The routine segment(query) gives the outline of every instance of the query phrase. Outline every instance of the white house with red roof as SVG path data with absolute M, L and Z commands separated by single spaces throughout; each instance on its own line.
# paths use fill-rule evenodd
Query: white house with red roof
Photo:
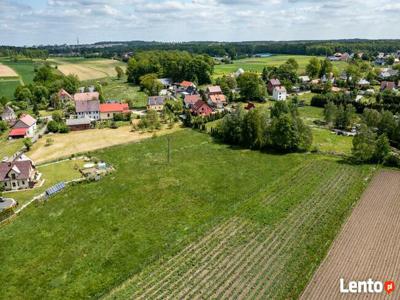
M 105 104 L 100 104 L 100 119 L 102 120 L 106 120 L 113 119 L 115 114 L 126 114 L 130 113 L 129 107 L 127 103 L 103 103 Z
M 16 138 L 33 137 L 35 131 L 37 127 L 37 120 L 28 114 L 23 114 L 16 122 L 13 126 L 9 134 L 10 139 L 11 138 Z

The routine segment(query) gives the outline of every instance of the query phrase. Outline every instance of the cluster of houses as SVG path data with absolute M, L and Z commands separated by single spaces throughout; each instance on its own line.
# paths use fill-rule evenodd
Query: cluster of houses
M 162 111 L 164 108 L 165 102 L 171 99 L 178 101 L 177 98 L 182 98 L 184 107 L 190 110 L 193 115 L 200 116 L 208 116 L 219 110 L 223 110 L 228 103 L 226 97 L 223 93 L 220 86 L 208 86 L 203 97 L 199 92 L 195 84 L 189 81 L 182 81 L 182 82 L 173 84 L 170 79 L 163 78 L 158 80 L 163 84 L 164 88 L 161 92 L 159 96 L 153 96 L 148 98 L 147 109 L 150 109 L 158 111 Z
M 2 114 L 0 115 L 0 119 L 7 122 L 11 129 L 9 133 L 9 138 L 13 139 L 20 138 L 25 138 L 27 137 L 32 138 L 34 135 L 37 128 L 37 120 L 28 114 L 23 114 L 18 118 L 14 110 L 10 106 L 6 106 Z
M 58 94 L 60 98 L 64 102 L 74 102 L 75 108 L 75 116 L 72 117 L 66 120 L 66 125 L 73 131 L 90 129 L 93 122 L 100 121 L 112 120 L 116 114 L 130 114 L 131 112 L 127 103 L 114 102 L 100 103 L 100 94 L 94 90 L 87 92 L 81 91 L 72 95 L 62 89 Z

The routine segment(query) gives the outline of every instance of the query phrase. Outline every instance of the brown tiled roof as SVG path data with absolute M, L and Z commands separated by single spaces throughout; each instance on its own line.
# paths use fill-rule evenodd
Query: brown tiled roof
M 5 162 L 1 162 L 0 165 L 0 181 L 4 181 L 4 180 L 9 172 L 13 169 L 17 171 L 18 175 L 16 178 L 19 179 L 23 180 L 25 179 L 29 179 L 30 172 L 32 167 L 32 162 L 29 160 L 25 160 L 23 161 Z
M 184 99 L 184 103 L 187 105 L 192 105 L 196 103 L 197 101 L 201 100 L 201 96 L 197 94 L 193 95 L 186 95 Z
M 91 100 L 76 100 L 75 103 L 76 112 L 78 113 L 83 112 L 81 113 L 88 112 L 98 112 L 100 109 L 100 101 L 98 100 L 95 99 Z
M 199 100 L 192 106 L 192 110 L 195 114 L 208 115 L 212 113 L 212 109 L 204 102 L 205 101 Z
M 221 94 L 216 94 L 218 95 L 210 95 L 209 98 L 211 102 L 216 103 L 225 103 L 227 102 L 226 99 L 225 95 Z
M 281 84 L 280 80 L 278 79 L 271 79 L 270 82 L 271 85 L 274 86 L 280 86 Z
M 99 93 L 97 92 L 88 92 L 84 93 L 78 93 L 74 94 L 74 100 L 77 101 L 84 101 L 95 100 L 99 100 Z
M 22 115 L 19 120 L 25 124 L 29 127 L 33 126 L 36 122 L 36 119 L 35 119 L 31 116 L 28 114 L 24 115 Z
M 221 86 L 210 86 L 207 88 L 207 92 L 210 93 L 222 93 L 222 91 L 220 87 Z

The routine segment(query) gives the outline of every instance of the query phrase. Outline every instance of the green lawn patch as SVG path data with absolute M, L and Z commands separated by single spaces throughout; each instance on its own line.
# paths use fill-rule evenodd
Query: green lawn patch
M 39 195 L 49 188 L 57 183 L 62 182 L 68 181 L 82 177 L 80 172 L 78 168 L 82 167 L 84 163 L 82 160 L 67 160 L 69 161 L 64 161 L 47 165 L 39 166 L 37 168 L 40 173 L 42 173 L 42 179 L 44 179 L 44 182 L 42 186 L 33 189 L 22 191 L 7 193 L 6 195 L 17 200 L 20 206 L 24 204 L 30 200 L 34 197 Z
M 19 80 L 17 79 L 10 80 L 0 79 L 0 97 L 6 97 L 9 99 L 13 99 L 14 95 L 15 89 L 21 84 Z

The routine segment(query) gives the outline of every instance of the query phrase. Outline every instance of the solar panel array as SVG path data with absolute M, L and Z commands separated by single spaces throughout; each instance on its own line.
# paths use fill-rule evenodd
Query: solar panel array
M 65 183 L 63 182 L 61 182 L 53 186 L 46 190 L 46 195 L 49 196 L 50 196 L 57 193 L 63 189 L 65 188 Z

